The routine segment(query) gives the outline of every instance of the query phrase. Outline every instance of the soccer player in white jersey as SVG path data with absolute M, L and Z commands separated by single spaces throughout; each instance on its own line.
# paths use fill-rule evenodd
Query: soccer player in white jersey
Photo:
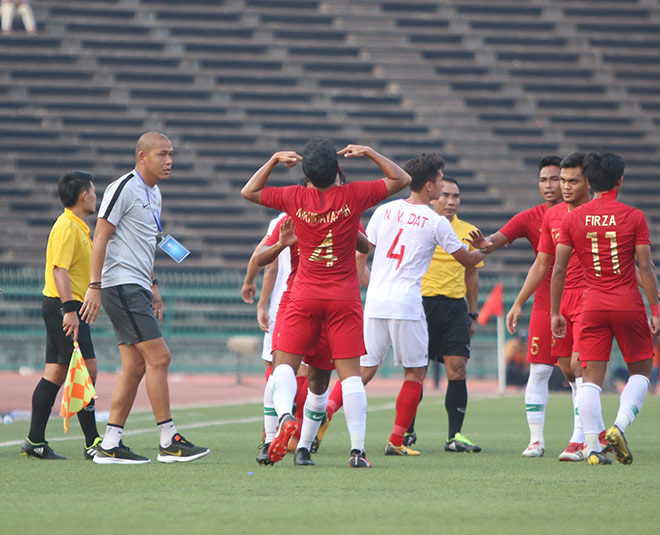
M 420 455 L 416 451 L 403 446 L 403 438 L 415 415 L 422 391 L 422 383 L 428 362 L 428 331 L 422 304 L 421 279 L 426 272 L 438 244 L 464 266 L 475 266 L 485 256 L 477 251 L 467 252 L 446 218 L 436 213 L 428 206 L 430 201 L 438 199 L 442 191 L 444 161 L 434 154 L 422 154 L 404 164 L 404 169 L 412 177 L 410 197 L 381 205 L 374 213 L 367 227 L 367 236 L 374 252 L 364 314 L 364 334 L 367 353 L 360 361 L 363 383 L 369 383 L 384 360 L 390 347 L 393 347 L 395 364 L 404 367 L 404 381 L 397 399 L 395 423 L 385 451 L 385 455 Z

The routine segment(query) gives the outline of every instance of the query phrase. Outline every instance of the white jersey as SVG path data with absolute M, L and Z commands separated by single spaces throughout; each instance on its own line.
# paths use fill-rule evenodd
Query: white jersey
M 364 313 L 365 318 L 416 320 L 424 317 L 421 290 L 421 281 L 428 268 L 435 250 L 438 245 L 451 255 L 463 246 L 448 220 L 436 213 L 426 204 L 413 204 L 406 200 L 399 199 L 380 206 L 375 211 L 366 229 L 369 241 L 375 247 Z
M 162 199 L 158 186 L 148 187 L 134 169 L 113 182 L 105 189 L 99 212 L 99 218 L 104 219 L 116 227 L 108 242 L 102 272 L 102 288 L 126 284 L 138 284 L 150 291 L 157 238 L 159 231 L 157 222 L 160 218 Z
M 278 266 L 277 275 L 270 298 L 268 311 L 271 330 L 275 320 L 282 294 L 286 289 L 287 280 L 291 271 L 290 250 L 286 247 L 278 256 Z M 266 235 L 270 236 L 277 224 L 287 214 L 283 213 L 270 221 Z

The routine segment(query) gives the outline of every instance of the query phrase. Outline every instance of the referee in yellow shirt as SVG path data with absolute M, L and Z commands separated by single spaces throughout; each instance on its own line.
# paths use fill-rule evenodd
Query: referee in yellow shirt
M 470 355 L 470 339 L 474 331 L 477 314 L 479 281 L 477 268 L 483 266 L 482 262 L 471 268 L 466 268 L 439 247 L 437 247 L 427 272 L 422 280 L 422 290 L 423 302 L 429 330 L 429 359 L 444 362 L 448 381 L 445 399 L 445 406 L 448 417 L 448 439 L 445 445 L 445 451 L 456 452 L 478 452 L 482 449 L 468 440 L 461 432 L 467 406 L 468 396 L 466 384 L 466 365 Z M 467 241 L 470 231 L 477 229 L 472 225 L 459 219 L 457 214 L 460 203 L 460 190 L 456 179 L 444 176 L 442 193 L 439 200 L 433 202 L 434 210 L 448 219 L 459 238 L 469 250 L 473 249 Z
M 21 449 L 23 455 L 43 459 L 65 459 L 60 455 L 56 454 L 45 439 L 45 429 L 58 392 L 65 380 L 73 348 L 73 340 L 78 342 L 93 383 L 96 379 L 97 366 L 88 324 L 80 318 L 79 313 L 90 278 L 91 241 L 89 228 L 83 219 L 96 211 L 96 195 L 92 174 L 75 170 L 63 176 L 58 182 L 58 191 L 60 199 L 65 208 L 51 229 L 47 246 L 42 311 L 47 333 L 45 371 L 33 393 L 31 422 L 28 436 Z M 77 415 L 85 437 L 84 458 L 92 459 L 101 440 L 97 431 L 94 409 L 94 400 Z

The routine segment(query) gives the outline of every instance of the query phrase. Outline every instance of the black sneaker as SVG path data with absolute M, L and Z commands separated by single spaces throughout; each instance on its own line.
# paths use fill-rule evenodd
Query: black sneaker
M 410 433 L 406 432 L 404 435 L 403 440 L 403 445 L 407 447 L 409 447 L 415 444 L 417 440 L 417 436 L 415 432 Z
M 133 452 L 120 441 L 119 446 L 107 450 L 98 445 L 96 453 L 93 458 L 93 462 L 97 464 L 143 464 L 151 462 L 149 458 L 139 455 Z
M 189 462 L 200 458 L 210 453 L 209 448 L 198 447 L 184 439 L 178 432 L 174 437 L 170 446 L 166 448 L 159 446 L 159 455 L 157 456 L 157 460 L 164 463 L 181 462 Z
M 454 437 L 448 440 L 445 445 L 445 451 L 452 452 L 459 452 L 476 453 L 481 452 L 481 447 L 474 444 L 466 437 L 460 433 L 456 433 Z
M 65 460 L 66 457 L 56 454 L 48 444 L 48 442 L 37 444 L 32 444 L 27 438 L 20 449 L 23 456 L 32 457 L 45 460 Z
M 367 460 L 365 451 L 363 450 L 361 451 L 356 449 L 352 449 L 350 454 L 349 467 L 354 468 L 371 468 L 372 464 Z
M 102 441 L 102 437 L 96 437 L 91 446 L 85 447 L 84 454 L 84 459 L 88 460 L 92 460 L 96 454 L 101 445 Z
M 314 466 L 315 464 L 311 458 L 311 454 L 309 449 L 303 448 L 297 448 L 294 454 L 294 465 L 301 466 Z
M 270 446 L 270 443 L 266 443 L 259 446 L 260 451 L 257 456 L 256 460 L 259 465 L 271 465 L 273 464 L 268 455 L 268 450 Z

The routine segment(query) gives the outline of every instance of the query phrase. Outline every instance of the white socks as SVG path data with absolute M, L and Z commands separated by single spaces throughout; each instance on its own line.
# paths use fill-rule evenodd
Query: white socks
M 321 395 L 317 395 L 313 393 L 308 389 L 307 397 L 304 406 L 301 434 L 300 439 L 298 444 L 298 448 L 305 448 L 310 450 L 312 443 L 316 436 L 325 414 L 329 394 L 328 391 Z
M 588 452 L 600 452 L 602 449 L 598 437 L 601 430 L 602 432 L 602 415 L 600 394 L 602 390 L 599 386 L 593 383 L 587 383 L 583 382 L 578 391 L 577 399 L 578 407 L 583 426 Z
M 123 431 L 123 427 L 116 426 L 109 424 L 106 427 L 106 428 L 101 446 L 104 450 L 109 450 L 113 448 L 118 447 L 120 442 L 122 438 Z
M 647 377 L 640 375 L 634 375 L 629 377 L 628 381 L 620 396 L 620 403 L 618 412 L 614 424 L 624 433 L 626 428 L 632 423 L 642 407 L 650 385 L 650 381 Z
M 343 401 L 344 413 L 351 443 L 351 449 L 363 451 L 366 431 L 366 422 L 367 402 L 366 393 L 360 376 L 351 376 L 341 382 L 343 397 Z
M 544 437 L 543 432 L 546 406 L 548 399 L 548 383 L 553 370 L 553 366 L 542 364 L 531 363 L 530 367 L 530 371 L 525 393 L 525 403 L 527 419 L 530 431 L 530 443 L 539 442 L 544 445 Z
M 574 423 L 573 432 L 569 442 L 572 443 L 584 443 L 585 439 L 583 427 L 577 403 L 577 395 L 579 388 L 582 383 L 582 377 L 576 377 L 574 382 L 569 382 L 571 389 L 574 414 Z
M 265 444 L 269 444 L 273 439 L 276 433 L 278 424 L 278 417 L 274 407 L 272 392 L 273 388 L 273 377 L 271 373 L 265 386 L 263 399 L 264 413 Z
M 160 432 L 160 446 L 164 448 L 169 447 L 172 443 L 172 438 L 176 435 L 177 431 L 173 423 L 172 419 L 165 421 L 157 424 L 158 428 Z
M 293 406 L 295 395 L 297 391 L 297 385 L 295 373 L 292 367 L 286 364 L 281 364 L 276 367 L 271 375 L 272 383 L 272 396 L 273 404 L 277 414 L 278 419 L 287 414 L 292 413 Z

